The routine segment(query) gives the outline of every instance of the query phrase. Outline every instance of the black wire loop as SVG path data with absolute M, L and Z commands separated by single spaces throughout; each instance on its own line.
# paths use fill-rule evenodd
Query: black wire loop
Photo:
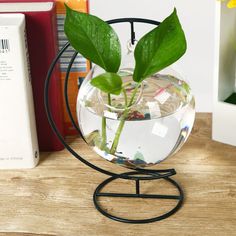
M 62 135 L 58 129 L 52 116 L 50 105 L 49 96 L 49 89 L 51 76 L 55 67 L 63 53 L 67 50 L 71 43 L 67 42 L 61 49 L 55 58 L 52 62 L 47 74 L 45 83 L 44 98 L 46 113 L 50 124 L 53 130 L 58 138 L 68 151 L 79 160 L 83 163 L 97 171 L 110 176 L 118 178 L 136 180 L 151 180 L 155 179 L 166 178 L 175 174 L 176 174 L 174 169 L 161 170 L 139 169 L 141 168 L 136 169 L 137 175 L 140 173 L 141 175 L 146 174 L 146 176 L 138 176 L 130 175 L 126 173 L 121 174 L 117 174 L 101 168 L 93 164 L 86 160 L 67 144 Z M 66 107 L 70 120 L 72 124 L 76 130 L 81 136 L 83 139 L 80 129 L 73 118 L 69 103 L 68 96 L 68 83 L 70 76 L 71 69 L 73 65 L 74 61 L 78 54 L 79 53 L 75 51 L 69 63 L 66 73 L 64 87 L 64 96 Z M 110 24 L 123 23 L 130 23 L 131 29 L 131 41 L 133 44 L 135 40 L 134 23 L 143 23 L 157 25 L 161 23 L 153 20 L 138 18 L 122 18 L 109 20 L 106 22 Z

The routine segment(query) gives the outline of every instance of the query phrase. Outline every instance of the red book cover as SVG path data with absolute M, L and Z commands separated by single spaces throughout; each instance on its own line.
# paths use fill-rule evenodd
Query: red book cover
M 44 86 L 47 72 L 52 61 L 58 52 L 58 48 L 55 5 L 54 1 L 32 0 L 29 1 L 25 0 L 11 0 L 7 1 L 0 1 L 0 12 L 2 13 L 7 11 L 2 9 L 11 9 L 8 13 L 13 12 L 19 12 L 25 14 L 26 20 L 26 26 L 29 54 L 30 66 L 34 98 L 37 132 L 40 151 L 58 151 L 63 149 L 63 146 L 57 138 L 49 124 L 44 106 Z M 61 91 L 60 72 L 59 65 L 57 65 L 51 78 L 50 91 L 50 104 L 53 117 L 60 132 L 64 135 L 63 119 L 62 96 Z M 42 6 L 37 3 L 44 3 L 46 7 L 42 9 Z

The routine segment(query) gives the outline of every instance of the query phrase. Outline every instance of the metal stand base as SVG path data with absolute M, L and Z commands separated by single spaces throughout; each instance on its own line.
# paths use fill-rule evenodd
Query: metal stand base
M 181 188 L 174 180 L 169 177 L 162 177 L 165 175 L 160 175 L 157 171 L 149 173 L 148 172 L 144 173 L 135 171 L 131 172 L 125 173 L 119 176 L 110 177 L 100 184 L 96 189 L 93 196 L 93 199 L 96 209 L 105 216 L 113 220 L 125 223 L 131 223 L 136 224 L 149 223 L 162 220 L 170 216 L 180 209 L 183 203 L 184 197 L 183 192 Z M 130 198 L 134 198 L 157 199 L 169 199 L 176 200 L 177 202 L 176 206 L 168 212 L 162 215 L 153 218 L 145 219 L 141 219 L 137 220 L 118 217 L 111 214 L 106 210 L 102 208 L 99 202 L 99 197 L 113 197 Z M 144 194 L 140 193 L 140 181 L 145 179 L 145 177 L 139 177 L 141 175 L 149 176 L 147 180 L 162 179 L 167 181 L 173 185 L 178 191 L 179 195 L 168 195 L 148 194 Z M 102 189 L 107 185 L 113 181 L 121 177 L 122 179 L 122 175 L 130 176 L 130 179 L 135 181 L 136 193 L 132 194 L 122 193 L 110 193 L 102 192 Z M 159 172 L 163 173 L 163 170 Z

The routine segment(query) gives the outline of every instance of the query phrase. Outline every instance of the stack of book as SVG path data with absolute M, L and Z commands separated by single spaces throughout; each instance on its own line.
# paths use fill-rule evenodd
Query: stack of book
M 52 61 L 61 47 L 65 44 L 67 40 L 64 34 L 63 29 L 65 14 L 64 0 L 51 1 L 35 0 L 11 0 L 7 1 L 0 1 L 0 25 L 1 29 L 0 42 L 0 154 L 0 168 L 28 168 L 33 167 L 37 164 L 39 157 L 39 151 L 58 151 L 64 148 L 52 130 L 47 119 L 43 98 L 45 81 L 47 72 Z M 63 97 L 63 87 L 65 72 L 73 50 L 69 49 L 61 59 L 60 63 L 56 67 L 51 78 L 49 97 L 52 115 L 59 130 L 63 136 L 76 134 L 65 111 L 65 105 Z M 70 103 L 75 121 L 76 119 L 76 98 L 78 91 L 78 79 L 85 76 L 89 69 L 89 62 L 79 55 L 73 66 L 69 84 L 70 92 Z M 77 10 L 88 12 L 88 5 L 87 1 L 70 0 L 66 2 Z

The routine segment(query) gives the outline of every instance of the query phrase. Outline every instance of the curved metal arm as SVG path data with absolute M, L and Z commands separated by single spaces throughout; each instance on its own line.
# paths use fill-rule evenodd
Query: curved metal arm
M 56 65 L 62 55 L 67 49 L 71 45 L 68 41 L 59 52 L 55 59 L 53 61 L 48 71 L 45 83 L 44 98 L 45 107 L 48 120 L 53 130 L 59 139 L 68 151 L 79 160 L 83 163 L 97 171 L 110 176 L 126 179 L 139 180 L 150 180 L 154 179 L 165 178 L 173 175 L 176 173 L 174 169 L 162 170 L 137 169 L 137 174 L 140 173 L 150 175 L 148 176 L 144 176 L 140 177 L 123 174 L 117 174 L 103 169 L 99 167 L 94 165 L 86 160 L 82 157 L 66 143 L 63 137 L 58 129 L 52 116 L 51 111 L 49 100 L 49 88 L 51 76 Z M 64 86 L 64 93 L 67 111 L 70 119 L 73 125 L 78 132 L 83 137 L 79 128 L 76 123 L 74 119 L 69 105 L 68 96 L 68 85 L 69 77 L 73 63 L 78 53 L 79 52 L 75 52 L 71 59 L 67 69 Z M 133 25 L 134 22 L 147 23 L 157 25 L 159 25 L 159 22 L 151 20 L 146 19 L 134 18 L 123 18 L 119 19 L 115 19 L 107 21 L 110 24 L 126 22 L 130 22 L 131 24 L 131 31 L 134 30 Z M 131 35 L 135 36 L 134 31 Z M 132 42 L 132 37 L 131 40 Z

